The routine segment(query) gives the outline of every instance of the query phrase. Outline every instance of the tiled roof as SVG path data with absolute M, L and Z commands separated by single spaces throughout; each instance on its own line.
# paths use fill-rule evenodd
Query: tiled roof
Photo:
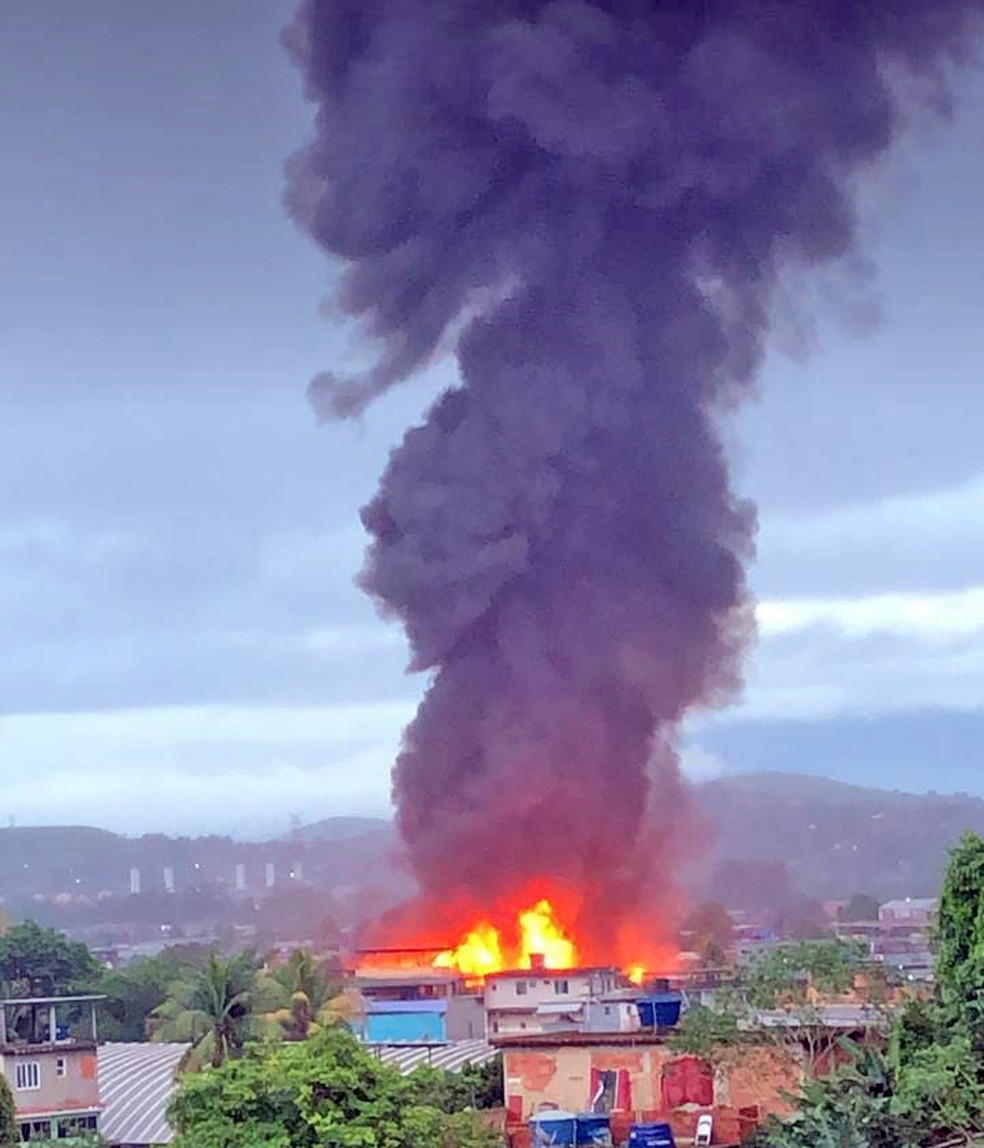
M 105 1107 L 100 1123 L 100 1132 L 113 1145 L 157 1145 L 170 1143 L 173 1133 L 165 1118 L 167 1106 L 176 1087 L 175 1076 L 179 1064 L 188 1049 L 188 1045 L 177 1043 L 108 1043 L 98 1049 L 98 1064 L 101 1099 Z
M 459 1071 L 467 1065 L 481 1066 L 493 1060 L 501 1054 L 481 1039 L 437 1045 L 375 1044 L 366 1046 L 368 1050 L 382 1061 L 395 1067 L 402 1073 L 406 1074 L 423 1065 L 450 1071 Z

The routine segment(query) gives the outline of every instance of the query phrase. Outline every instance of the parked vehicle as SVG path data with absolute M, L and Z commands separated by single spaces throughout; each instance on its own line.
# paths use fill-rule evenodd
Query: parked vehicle
M 708 1146 L 712 1144 L 713 1132 L 713 1115 L 704 1113 L 698 1117 L 694 1141 L 694 1146 Z
M 636 1123 L 631 1126 L 628 1141 L 628 1148 L 676 1148 L 674 1137 L 670 1125 L 666 1123 Z

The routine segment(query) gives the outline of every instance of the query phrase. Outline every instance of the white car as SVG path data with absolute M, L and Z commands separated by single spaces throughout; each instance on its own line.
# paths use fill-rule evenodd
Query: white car
M 713 1129 L 713 1117 L 709 1114 L 701 1114 L 698 1118 L 695 1132 L 694 1143 L 695 1146 L 703 1146 L 712 1144 Z

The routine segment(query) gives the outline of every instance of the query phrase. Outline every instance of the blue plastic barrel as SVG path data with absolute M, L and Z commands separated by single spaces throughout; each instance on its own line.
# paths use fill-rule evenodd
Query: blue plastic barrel
M 629 1134 L 628 1145 L 632 1148 L 675 1148 L 675 1142 L 670 1125 L 666 1123 L 638 1123 L 631 1126 Z
M 577 1118 L 574 1114 L 556 1110 L 536 1114 L 530 1119 L 532 1142 L 535 1148 L 542 1148 L 558 1146 L 565 1148 L 575 1148 L 577 1141 Z
M 576 1125 L 576 1144 L 591 1146 L 611 1146 L 612 1142 L 610 1122 L 610 1117 L 606 1114 L 586 1113 L 577 1116 Z

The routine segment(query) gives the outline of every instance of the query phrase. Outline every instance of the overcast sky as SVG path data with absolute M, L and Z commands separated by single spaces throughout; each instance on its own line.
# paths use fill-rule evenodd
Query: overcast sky
M 450 364 L 378 405 L 360 424 L 317 428 L 303 394 L 316 370 L 351 360 L 352 338 L 317 313 L 332 271 L 281 213 L 282 162 L 304 137 L 310 114 L 277 36 L 293 5 L 285 1 L 7 0 L 0 11 L 0 150 L 4 169 L 0 248 L 0 817 L 27 823 L 84 822 L 129 831 L 260 833 L 285 829 L 289 816 L 388 811 L 388 766 L 422 683 L 405 676 L 402 634 L 379 620 L 352 583 L 365 541 L 357 517 L 395 441 L 453 369 Z M 809 357 L 795 323 L 784 324 L 762 380 L 761 397 L 731 428 L 737 486 L 760 503 L 760 555 L 751 577 L 760 601 L 761 638 L 741 706 L 694 723 L 687 763 L 694 775 L 762 768 L 800 770 L 894 788 L 980 791 L 984 730 L 984 391 L 980 384 L 984 282 L 984 79 L 964 80 L 954 123 L 929 133 L 917 126 L 865 193 L 867 251 L 877 268 L 857 306 L 823 302 Z M 865 334 L 856 320 L 874 302 L 883 317 Z

